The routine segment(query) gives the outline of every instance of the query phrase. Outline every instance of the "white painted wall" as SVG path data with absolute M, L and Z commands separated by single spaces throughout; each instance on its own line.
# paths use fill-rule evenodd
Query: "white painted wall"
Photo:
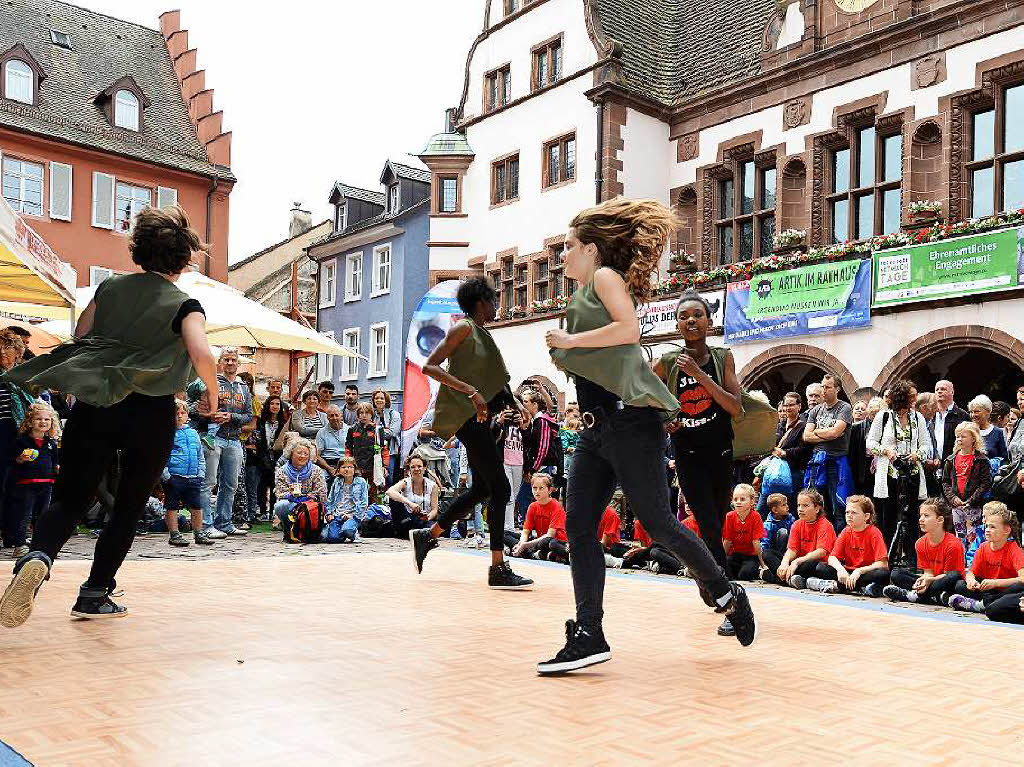
M 632 109 L 627 109 L 627 118 L 622 130 L 624 148 L 617 153 L 623 162 L 624 196 L 628 198 L 649 198 L 658 200 L 667 205 L 669 201 L 669 165 L 664 163 L 664 147 L 669 145 L 669 124 Z
M 805 136 L 832 129 L 833 108 L 888 90 L 885 111 L 890 112 L 909 107 L 914 107 L 914 120 L 937 114 L 939 98 L 955 92 L 975 87 L 976 63 L 1019 50 L 1024 44 L 1024 27 L 1018 27 L 946 50 L 947 80 L 926 88 L 911 91 L 912 64 L 906 64 L 820 91 L 813 95 L 810 124 L 783 131 L 782 104 L 699 131 L 699 153 L 695 159 L 676 164 L 674 144 L 665 146 L 663 156 L 670 169 L 670 188 L 695 181 L 697 168 L 716 162 L 718 144 L 733 137 L 762 129 L 762 146 L 772 146 L 785 142 L 787 154 L 805 151 Z
M 567 376 L 552 365 L 544 340 L 544 336 L 547 330 L 559 328 L 559 319 L 548 319 L 519 325 L 494 328 L 492 334 L 502 353 L 509 371 L 513 389 L 529 376 L 542 375 L 550 379 L 559 389 L 567 394 L 567 400 L 575 400 L 575 386 Z

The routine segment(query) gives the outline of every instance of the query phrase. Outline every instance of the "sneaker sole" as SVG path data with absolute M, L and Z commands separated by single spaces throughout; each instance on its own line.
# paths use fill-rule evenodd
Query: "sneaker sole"
M 500 586 L 487 584 L 489 588 L 495 590 L 529 591 L 533 589 L 533 584 L 529 584 L 514 586 Z
M 611 660 L 612 656 L 611 652 L 607 651 L 573 661 L 561 663 L 543 664 L 537 664 L 537 674 L 544 676 L 556 675 L 563 674 L 606 662 Z
M 414 534 L 417 530 L 410 530 L 408 536 L 412 549 L 414 571 L 418 575 L 422 573 L 421 563 L 419 563 L 417 558 L 415 536 Z
M 116 613 L 96 614 L 79 612 L 72 609 L 70 614 L 73 618 L 93 620 L 94 619 L 99 619 L 118 618 L 126 616 L 129 613 L 127 609 Z
M 0 601 L 0 625 L 9 628 L 16 628 L 25 623 L 31 614 L 36 593 L 38 589 L 47 576 L 47 570 L 46 563 L 36 558 L 25 563 L 9 585 Z

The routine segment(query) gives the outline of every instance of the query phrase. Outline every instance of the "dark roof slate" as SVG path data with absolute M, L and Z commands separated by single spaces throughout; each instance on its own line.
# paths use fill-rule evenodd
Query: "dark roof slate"
M 392 161 L 389 163 L 399 177 L 406 178 L 427 183 L 431 183 L 432 177 L 429 170 L 417 168 Z
M 383 213 L 361 221 L 339 232 L 331 232 L 309 244 L 307 250 L 334 240 L 340 239 L 376 226 L 403 218 L 406 214 L 424 207 L 428 207 L 432 200 L 428 198 L 394 213 Z
M 0 99 L 0 126 L 39 135 L 182 170 L 234 180 L 229 170 L 211 163 L 190 119 L 166 44 L 160 31 L 55 0 L 6 0 L 0 18 L 0 53 L 21 42 L 47 73 L 39 89 L 37 107 Z M 96 95 L 124 76 L 132 76 L 151 103 L 144 111 L 141 133 L 114 128 L 94 100 Z M 72 50 L 51 43 L 50 29 L 69 33 Z
M 374 191 L 347 185 L 340 181 L 335 182 L 335 191 L 342 197 L 346 197 L 384 206 L 386 202 L 386 197 L 384 193 L 379 191 Z

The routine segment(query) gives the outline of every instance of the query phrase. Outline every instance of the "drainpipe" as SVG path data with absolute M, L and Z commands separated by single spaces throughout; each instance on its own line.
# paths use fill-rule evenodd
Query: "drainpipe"
M 596 195 L 596 204 L 600 204 L 602 200 L 603 188 L 603 130 L 604 102 L 600 101 L 597 105 L 597 164 L 595 177 Z
M 219 182 L 219 178 L 216 173 L 211 176 L 211 185 L 207 195 L 206 206 L 206 215 L 205 242 L 209 244 L 212 239 L 212 197 L 217 188 Z M 209 251 L 205 251 L 205 272 L 206 276 L 210 277 L 210 271 L 211 257 Z

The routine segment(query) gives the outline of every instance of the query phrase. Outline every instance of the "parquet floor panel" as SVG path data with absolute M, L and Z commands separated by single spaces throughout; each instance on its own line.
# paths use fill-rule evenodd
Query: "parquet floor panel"
M 35 615 L 24 628 L 0 633 L 0 738 L 39 766 L 217 767 L 319 765 L 702 764 L 895 764 L 1012 763 L 1024 750 L 1024 715 L 1019 704 L 1024 630 L 923 612 L 751 588 L 762 636 L 750 650 L 714 633 L 720 619 L 703 606 L 690 582 L 631 574 L 607 578 L 605 627 L 615 658 L 589 672 L 557 679 L 536 678 L 533 665 L 562 646 L 564 620 L 573 614 L 568 569 L 539 563 L 516 563 L 538 583 L 534 592 L 491 592 L 485 587 L 486 560 L 480 555 L 443 550 L 432 553 L 422 576 L 415 576 L 408 552 L 347 556 L 205 559 L 139 559 L 126 562 L 119 579 L 132 614 L 123 620 L 70 622 L 67 611 L 89 563 L 61 560 L 41 592 Z

